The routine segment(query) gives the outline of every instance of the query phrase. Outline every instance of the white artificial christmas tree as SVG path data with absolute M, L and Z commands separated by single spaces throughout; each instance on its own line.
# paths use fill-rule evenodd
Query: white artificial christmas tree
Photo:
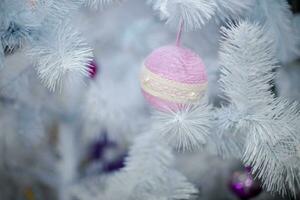
M 260 181 L 264 191 L 283 196 L 296 196 L 299 191 L 299 133 L 300 119 L 297 98 L 292 98 L 290 93 L 285 92 L 276 71 L 285 71 L 283 66 L 299 57 L 299 27 L 285 0 L 208 1 L 200 0 L 151 0 L 147 1 L 133 0 L 1 0 L 0 5 L 0 124 L 1 128 L 0 139 L 0 197 L 4 199 L 37 199 L 86 200 L 93 199 L 114 200 L 125 199 L 129 200 L 214 199 L 234 199 L 226 187 L 232 168 L 236 167 L 239 159 L 245 166 L 251 166 L 253 177 Z M 193 49 L 203 59 L 208 76 L 208 90 L 198 103 L 170 112 L 159 110 L 153 111 L 142 96 L 139 80 L 140 69 L 144 59 L 155 48 L 174 42 L 179 24 L 183 25 L 182 45 Z M 96 78 L 88 77 L 93 56 L 98 65 Z M 272 84 L 275 78 L 278 84 L 279 96 L 275 95 Z M 261 199 L 277 198 L 262 193 Z M 115 161 L 122 162 L 122 167 L 113 167 Z M 96 143 L 96 153 L 91 153 L 91 146 Z M 220 177 L 222 184 L 216 181 Z

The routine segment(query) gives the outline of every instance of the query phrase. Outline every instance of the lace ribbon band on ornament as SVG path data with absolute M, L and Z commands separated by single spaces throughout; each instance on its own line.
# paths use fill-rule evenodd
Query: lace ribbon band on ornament
M 179 103 L 197 103 L 204 94 L 207 88 L 207 82 L 199 84 L 189 84 L 177 82 L 173 80 L 169 80 L 162 77 L 158 75 L 153 73 L 144 66 L 141 73 L 141 86 L 144 91 L 149 94 L 158 98 L 172 102 Z

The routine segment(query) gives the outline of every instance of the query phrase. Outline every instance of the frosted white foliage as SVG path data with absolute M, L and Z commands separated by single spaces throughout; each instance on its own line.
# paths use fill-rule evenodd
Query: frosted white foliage
M 98 197 L 99 200 L 102 200 L 102 198 L 100 198 L 104 191 L 106 185 L 104 184 L 106 183 L 109 176 L 107 177 L 103 175 L 101 176 L 98 175 L 98 176 L 89 177 L 85 178 L 77 183 L 74 183 L 76 184 L 70 186 L 69 190 L 70 196 L 75 197 L 79 200 L 91 200 L 96 198 L 94 197 Z
M 48 87 L 54 90 L 56 86 L 54 79 L 58 77 L 58 73 L 54 69 L 60 61 L 59 58 L 62 54 L 66 53 L 67 58 L 74 49 L 78 49 L 73 54 L 80 54 L 83 56 L 88 53 L 83 48 L 84 44 L 79 38 L 78 33 L 73 31 L 67 24 L 67 22 L 76 9 L 77 10 L 83 2 L 83 0 L 38 0 L 34 1 L 24 0 L 3 0 L 0 4 L 0 45 L 4 47 L 0 54 L 3 54 L 3 49 L 7 53 L 14 53 L 14 50 L 24 47 L 25 46 L 30 48 L 31 54 L 39 58 L 40 62 L 39 65 L 44 69 L 39 71 Z M 53 77 L 46 77 L 49 70 L 54 70 L 53 74 L 48 73 Z M 63 48 L 70 48 L 70 45 L 74 45 L 73 49 L 68 50 Z M 78 62 L 75 56 L 74 58 L 74 62 Z M 48 69 L 43 67 L 43 65 L 47 65 Z M 51 69 L 49 69 L 49 65 L 52 65 Z M 61 45 L 58 43 L 64 41 Z M 45 56 L 51 54 L 54 56 Z M 74 41 L 70 42 L 73 37 Z M 54 51 L 57 55 L 53 55 Z M 0 65 L 4 65 L 2 61 Z M 42 57 L 41 54 L 45 54 Z M 73 69 L 78 67 L 75 66 Z
M 66 17 L 70 17 L 77 9 L 79 9 L 83 2 L 83 0 L 36 0 L 36 4 L 32 7 L 36 8 L 33 10 L 36 12 L 43 12 L 47 14 L 47 21 L 52 22 L 58 20 L 65 21 Z
M 222 64 L 221 73 L 222 73 L 220 82 L 222 88 L 230 102 L 239 110 L 243 111 L 247 114 L 255 113 L 261 109 L 261 102 L 265 101 L 272 102 L 273 98 L 269 84 L 275 74 L 270 72 L 277 67 L 277 61 L 274 57 L 274 51 L 272 48 L 272 42 L 265 34 L 265 29 L 257 24 L 252 24 L 246 21 L 239 24 L 236 26 L 231 24 L 229 29 L 222 28 L 224 41 L 221 42 L 220 63 Z
M 0 170 L 5 172 L 11 178 L 15 177 L 22 182 L 34 179 L 38 179 L 48 183 L 51 181 L 48 177 L 53 170 L 54 157 L 50 155 L 49 147 L 44 140 L 45 138 L 44 125 L 41 112 L 37 107 L 32 107 L 22 102 L 1 96 L 0 101 L 1 105 L 0 124 L 4 131 L 1 131 L 0 137 L 1 141 L 1 149 Z
M 162 19 L 166 20 L 169 24 L 177 26 L 182 19 L 185 23 L 185 28 L 188 30 L 192 30 L 201 28 L 204 25 L 213 17 L 216 19 L 226 20 L 230 19 L 237 18 L 237 16 L 242 16 L 245 12 L 250 10 L 256 2 L 255 0 L 247 0 L 243 1 L 237 0 L 230 0 L 226 1 L 222 0 L 214 0 L 210 1 L 200 0 L 148 0 L 148 2 L 152 3 L 154 10 L 159 11 Z
M 150 131 L 138 137 L 131 149 L 127 160 L 125 169 L 119 174 L 118 174 L 113 178 L 110 186 L 106 193 L 110 199 L 115 200 L 119 199 L 122 197 L 126 199 L 142 200 L 163 199 L 161 200 L 174 199 L 189 199 L 191 195 L 197 192 L 194 187 L 190 184 L 180 175 L 172 170 L 174 158 L 171 149 L 161 137 L 154 132 Z M 174 182 L 175 178 L 180 182 Z M 123 192 L 118 191 L 121 187 Z
M 246 11 L 247 11 L 252 8 L 252 7 L 256 2 L 256 0 L 242 0 L 244 1 L 238 0 L 214 0 L 217 6 L 216 7 L 216 17 L 223 20 L 236 18 L 237 16 L 241 16 Z
M 294 194 L 299 183 L 298 170 L 295 164 L 297 160 L 298 148 L 300 144 L 297 135 L 300 120 L 299 111 L 296 104 L 292 104 L 281 98 L 275 98 L 271 90 L 272 88 L 271 82 L 275 75 L 272 71 L 278 67 L 272 43 L 264 27 L 246 21 L 241 22 L 236 25 L 230 25 L 230 29 L 223 29 L 224 40 L 221 45 L 220 60 L 222 64 L 220 81 L 226 97 L 230 104 L 219 117 L 218 121 L 219 129 L 219 137 L 226 136 L 233 139 L 231 141 L 232 146 L 227 144 L 226 148 L 232 148 L 227 152 L 241 154 L 245 163 L 253 167 L 253 172 L 262 181 L 263 185 L 267 191 L 276 192 L 283 194 Z
M 297 46 L 297 41 L 299 41 L 299 35 L 293 30 L 292 21 L 293 16 L 288 4 L 287 0 L 267 0 L 263 1 L 259 0 L 256 0 L 256 5 L 253 10 L 250 14 L 249 18 L 259 22 L 264 23 L 268 27 L 267 31 L 268 37 L 274 39 L 274 48 L 276 48 L 278 58 L 282 62 L 287 63 L 297 58 L 300 54 L 300 50 Z
M 230 158 L 235 157 L 233 158 L 241 159 L 243 151 L 243 147 L 245 143 L 246 136 L 246 132 L 242 129 L 243 125 L 240 120 L 242 117 L 239 112 L 236 112 L 236 108 L 231 105 L 223 107 L 214 111 L 214 119 L 211 137 L 214 142 L 218 151 L 219 155 L 220 155 L 224 158 Z M 236 125 L 238 124 L 241 129 L 237 129 Z
M 178 109 L 178 111 L 158 112 L 160 111 L 154 113 L 152 118 L 153 124 L 153 130 L 160 134 L 163 138 L 170 145 L 179 150 L 194 150 L 199 148 L 207 143 L 207 138 L 209 134 L 211 126 L 211 115 L 210 117 L 211 110 L 206 99 L 201 101 L 198 105 L 191 105 L 184 108 Z
M 169 170 L 165 175 L 165 177 L 154 177 L 151 179 L 147 180 L 142 184 L 144 185 L 138 185 L 135 189 L 134 193 L 130 196 L 130 199 L 135 200 L 145 199 L 146 200 L 174 200 L 191 199 L 191 197 L 197 193 L 196 189 L 191 185 L 183 175 L 178 172 L 173 170 Z
M 119 3 L 124 0 L 85 0 L 86 5 L 89 6 L 89 7 L 94 9 L 103 8 L 115 3 Z
M 31 12 L 30 8 L 27 3 L 28 2 L 17 0 L 3 0 L 0 4 L 0 44 L 1 48 L 0 50 L 2 55 L 4 49 L 7 53 L 11 53 L 15 49 L 23 46 L 25 42 L 31 39 L 33 35 L 30 35 L 30 31 L 34 30 L 40 23 L 40 17 L 36 14 Z
M 263 182 L 264 187 L 269 191 L 274 192 L 278 192 L 284 195 L 295 195 L 300 182 L 299 175 L 299 150 L 300 142 L 296 135 L 299 129 L 299 114 L 298 105 L 288 103 L 287 101 L 279 99 L 276 103 L 273 104 L 269 114 L 263 121 L 256 121 L 249 127 L 252 135 L 249 135 L 247 139 L 246 150 L 244 156 L 245 163 L 253 166 L 253 171 Z
M 215 13 L 216 5 L 214 1 L 198 0 L 149 0 L 148 2 L 152 3 L 154 9 L 159 11 L 162 19 L 165 20 L 167 24 L 174 26 L 178 26 L 180 24 L 181 20 L 184 21 L 184 26 L 186 30 L 194 30 L 202 27 Z
M 7 53 L 12 53 L 15 49 L 23 47 L 23 46 L 28 39 L 29 41 L 30 36 L 29 31 L 26 27 L 23 27 L 14 23 L 10 23 L 10 24 L 7 30 L 3 33 L 1 39 L 3 48 L 4 46 Z
M 34 0 L 36 1 L 28 0 L 2 0 L 0 6 L 0 21 L 1 31 L 0 29 L 1 40 L 4 46 L 8 45 L 10 48 L 13 44 L 17 44 L 21 47 L 24 41 L 30 41 L 39 35 L 41 30 L 43 30 L 50 23 L 56 22 L 58 19 L 63 20 L 68 15 L 72 13 L 71 11 L 78 9 L 80 4 L 78 0 Z
M 105 69 L 104 68 L 100 78 L 95 80 L 91 83 L 86 95 L 83 105 L 84 132 L 83 136 L 86 141 L 94 140 L 99 137 L 99 134 L 104 131 L 108 133 L 109 138 L 119 141 L 132 141 L 132 138 L 140 132 L 143 125 L 148 118 L 144 112 L 144 104 L 139 86 L 136 82 L 137 80 L 134 72 L 130 70 L 131 74 L 127 75 L 125 80 L 111 80 L 113 79 L 111 74 L 104 74 Z M 122 98 L 116 98 L 116 94 L 126 97 L 126 101 Z M 127 95 L 129 90 L 131 95 Z M 114 67 L 110 67 L 111 70 Z
M 64 83 L 71 81 L 82 76 L 88 76 L 88 64 L 91 60 L 92 56 L 92 51 L 83 40 L 78 32 L 71 27 L 67 24 L 63 23 L 56 26 L 50 31 L 49 35 L 42 37 L 34 43 L 32 47 L 29 51 L 29 55 L 33 56 L 35 61 L 35 65 L 38 75 L 44 84 L 51 90 L 61 89 Z
M 3 31 L 7 30 L 7 29 L 12 21 L 13 22 L 24 27 L 31 28 L 36 26 L 40 24 L 41 19 L 38 18 L 35 12 L 32 12 L 30 5 L 27 1 L 13 0 L 2 0 L 0 4 L 0 24 L 1 28 L 0 33 Z
M 110 177 L 106 177 L 106 185 L 103 187 L 106 189 L 100 192 L 95 188 L 101 187 L 101 183 L 90 186 L 95 189 L 89 189 L 90 192 L 81 189 L 72 191 L 74 195 L 81 200 L 98 199 L 104 199 L 117 200 L 121 199 L 126 200 L 175 200 L 190 199 L 197 191 L 192 184 L 189 183 L 185 177 L 178 172 L 172 169 L 173 165 L 174 157 L 172 153 L 172 150 L 162 138 L 154 132 L 150 131 L 139 136 L 135 141 L 129 153 L 125 168 Z

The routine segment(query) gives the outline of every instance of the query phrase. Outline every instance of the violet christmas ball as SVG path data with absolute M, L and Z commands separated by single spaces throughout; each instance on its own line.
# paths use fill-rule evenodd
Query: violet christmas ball
M 241 171 L 237 171 L 233 173 L 229 183 L 229 186 L 231 190 L 235 195 L 241 199 L 246 200 L 250 199 L 257 196 L 258 195 L 262 192 L 262 190 L 259 183 L 254 179 L 251 173 L 251 169 L 250 167 L 246 167 L 245 169 Z
M 88 158 L 87 162 L 88 161 L 90 162 L 86 163 L 91 165 L 85 170 L 93 172 L 93 170 L 97 170 L 101 171 L 105 173 L 109 173 L 114 172 L 119 170 L 125 166 L 125 160 L 127 156 L 127 150 L 121 148 L 121 146 L 117 144 L 117 143 L 110 140 L 109 139 L 105 133 L 102 138 L 94 142 L 91 146 Z M 96 162 L 101 162 L 101 168 L 92 168 L 95 167 L 94 163 L 98 163 Z M 98 167 L 100 166 L 95 165 Z
M 145 59 L 143 68 L 141 74 L 141 85 L 143 94 L 147 101 L 155 108 L 161 111 L 173 110 L 177 110 L 191 104 L 196 104 L 204 95 L 207 88 L 207 76 L 204 64 L 200 57 L 195 53 L 189 49 L 173 45 L 169 45 L 156 49 Z
M 88 64 L 88 68 L 89 76 L 91 79 L 95 79 L 98 73 L 99 67 L 96 61 L 97 60 L 93 60 Z

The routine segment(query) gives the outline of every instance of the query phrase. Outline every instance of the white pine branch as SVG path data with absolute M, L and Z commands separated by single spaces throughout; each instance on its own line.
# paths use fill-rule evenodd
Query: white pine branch
M 190 184 L 188 184 L 185 178 L 172 170 L 174 160 L 171 148 L 167 144 L 164 139 L 154 132 L 150 131 L 138 137 L 135 142 L 129 154 L 129 157 L 126 164 L 126 167 L 123 171 L 123 175 L 115 177 L 114 183 L 112 187 L 112 191 L 108 191 L 108 195 L 111 199 L 111 195 L 116 195 L 118 188 L 123 188 L 124 192 L 128 195 L 129 199 L 143 200 L 154 199 L 160 199 L 164 200 L 171 199 L 189 199 L 191 195 L 197 192 L 195 188 Z M 116 196 L 115 200 L 119 199 L 125 195 L 121 193 Z M 116 183 L 120 183 L 123 185 L 116 185 Z M 123 181 L 118 178 L 122 177 Z M 173 175 L 174 180 L 171 181 Z M 175 182 L 176 178 L 178 182 Z
M 185 23 L 185 30 L 192 30 L 201 28 L 204 25 L 213 17 L 216 19 L 220 19 L 225 21 L 230 20 L 238 17 L 236 16 L 241 16 L 251 9 L 256 2 L 255 0 L 247 0 L 243 1 L 235 0 L 230 0 L 226 1 L 222 0 L 213 0 L 209 1 L 201 0 L 148 0 L 148 2 L 152 4 L 154 10 L 159 11 L 161 18 L 173 26 L 178 26 L 178 25 L 182 19 Z
M 291 104 L 284 99 L 278 99 L 268 108 L 269 112 L 267 116 L 261 116 L 261 119 L 251 121 L 252 123 L 250 127 L 250 134 L 247 138 L 247 142 L 244 155 L 244 160 L 247 165 L 253 166 L 253 173 L 257 174 L 258 177 L 263 180 L 264 187 L 269 191 L 274 192 L 278 192 L 284 195 L 289 194 L 295 195 L 296 190 L 299 186 L 300 178 L 298 173 L 299 169 L 299 149 L 300 145 L 298 133 L 300 119 L 299 112 L 299 108 L 297 104 Z
M 8 53 L 12 52 L 16 49 L 23 47 L 26 41 L 31 39 L 30 32 L 27 28 L 28 27 L 22 27 L 22 26 L 15 23 L 10 23 L 10 25 L 6 31 L 2 34 L 1 39 L 2 45 Z M 1 42 L 0 44 L 1 46 Z
M 277 67 L 274 50 L 272 44 L 265 29 L 257 24 L 252 24 L 246 21 L 238 23 L 238 25 L 231 25 L 229 29 L 223 29 L 224 40 L 221 46 L 220 59 L 222 64 L 221 73 L 221 85 L 226 97 L 230 104 L 226 109 L 220 111 L 227 111 L 218 117 L 219 133 L 219 137 L 229 137 L 234 147 L 226 146 L 228 148 L 233 148 L 227 152 L 239 151 L 237 153 L 243 155 L 244 162 L 253 167 L 253 172 L 262 180 L 263 184 L 268 191 L 277 192 L 284 194 L 290 192 L 294 193 L 298 186 L 299 180 L 295 166 L 295 162 L 297 154 L 296 150 L 300 145 L 297 135 L 297 130 L 300 118 L 296 105 L 288 103 L 285 99 L 276 99 L 271 91 L 271 82 L 274 77 L 273 70 Z
M 81 200 L 99 199 L 103 199 L 117 200 L 121 199 L 126 200 L 169 200 L 190 199 L 190 197 L 198 191 L 190 184 L 185 177 L 178 172 L 172 169 L 174 160 L 172 150 L 162 138 L 154 132 L 150 131 L 139 136 L 135 141 L 129 153 L 125 168 L 110 177 L 105 178 L 106 182 L 105 189 L 100 192 L 97 188 L 103 184 L 101 183 L 94 185 L 89 184 L 91 188 L 88 190 L 81 189 L 81 187 L 73 188 L 73 195 Z
M 243 130 L 237 128 L 236 126 L 243 127 L 242 117 L 239 112 L 237 112 L 236 108 L 229 104 L 228 106 L 217 109 L 214 112 L 214 122 L 212 128 L 211 138 L 217 150 L 219 155 L 220 155 L 224 158 L 229 158 L 229 159 L 233 157 L 239 159 L 242 157 L 244 144 L 245 144 L 246 132 L 243 132 Z
M 220 81 L 222 88 L 230 102 L 239 110 L 251 112 L 258 112 L 262 107 L 261 102 L 266 102 L 267 104 L 273 101 L 273 96 L 269 84 L 273 79 L 275 75 L 272 71 L 278 67 L 277 61 L 274 57 L 274 51 L 272 48 L 272 40 L 265 35 L 265 29 L 257 24 L 252 24 L 246 21 L 239 24 L 236 26 L 231 24 L 230 29 L 222 28 L 224 40 L 221 45 L 220 62 L 222 66 L 221 71 L 221 77 Z
M 160 11 L 160 15 L 163 20 L 166 20 L 166 23 L 176 27 L 179 25 L 181 20 L 184 21 L 184 26 L 186 30 L 194 30 L 202 27 L 215 13 L 216 5 L 214 1 L 198 0 L 149 0 L 148 2 L 152 3 L 154 10 Z
M 102 200 L 102 198 L 101 198 L 105 189 L 105 184 L 110 176 L 93 176 L 93 177 L 89 177 L 85 178 L 84 179 L 77 182 L 73 185 L 71 185 L 68 189 L 68 191 L 71 197 L 76 197 L 76 199 L 81 200 L 94 200 L 92 199 Z
M 88 45 L 84 42 L 79 33 L 67 24 L 63 23 L 56 26 L 48 33 L 35 42 L 32 47 L 29 51 L 29 55 L 33 56 L 36 62 L 35 66 L 39 76 L 43 83 L 51 90 L 61 89 L 64 84 L 69 81 L 88 75 L 88 64 L 92 58 L 92 52 Z
M 217 111 L 216 116 L 216 139 L 221 143 L 217 147 L 224 153 L 225 157 L 230 156 L 240 157 L 243 152 L 244 139 L 246 134 L 244 128 L 248 126 L 247 118 L 253 113 L 262 112 L 266 105 L 273 101 L 273 96 L 270 91 L 270 87 L 268 84 L 274 76 L 271 71 L 277 67 L 277 62 L 272 56 L 273 54 L 271 46 L 271 40 L 264 35 L 264 31 L 260 31 L 260 25 L 244 22 L 237 25 L 230 25 L 230 29 L 222 28 L 223 40 L 221 45 L 220 62 L 222 64 L 221 71 L 220 85 L 225 95 L 225 98 L 232 104 Z M 263 99 L 264 103 L 262 104 Z
M 293 30 L 292 21 L 293 16 L 288 3 L 286 0 L 267 0 L 263 1 L 257 0 L 256 5 L 253 10 L 250 14 L 249 18 L 255 21 L 259 21 L 263 23 L 268 27 L 267 31 L 268 37 L 274 39 L 274 47 L 277 52 L 277 56 L 280 61 L 286 63 L 292 61 L 297 58 L 300 54 L 300 49 L 297 45 L 298 41 L 299 41 L 299 37 L 295 31 Z
M 175 170 L 170 169 L 163 175 L 165 176 L 159 177 L 156 176 L 149 178 L 141 180 L 143 184 L 139 184 L 135 187 L 135 191 L 130 196 L 129 200 L 164 200 L 176 200 L 191 199 L 192 196 L 196 194 L 196 190 L 193 185 L 190 184 L 184 176 Z
M 33 11 L 41 16 L 44 16 L 45 22 L 48 23 L 57 23 L 57 21 L 66 21 L 66 19 L 70 17 L 70 16 L 75 13 L 73 12 L 79 9 L 83 2 L 83 0 L 46 0 L 48 1 L 42 0 L 36 0 Z
M 194 150 L 198 149 L 207 143 L 207 137 L 209 136 L 211 125 L 211 120 L 212 120 L 210 115 L 211 111 L 210 107 L 207 102 L 207 98 L 206 98 L 200 102 L 196 105 L 191 105 L 184 108 L 179 109 L 176 111 L 171 110 L 167 112 L 155 112 L 152 119 L 153 123 L 152 127 L 154 131 L 161 135 L 164 140 L 168 142 L 168 144 L 176 149 L 181 150 Z

